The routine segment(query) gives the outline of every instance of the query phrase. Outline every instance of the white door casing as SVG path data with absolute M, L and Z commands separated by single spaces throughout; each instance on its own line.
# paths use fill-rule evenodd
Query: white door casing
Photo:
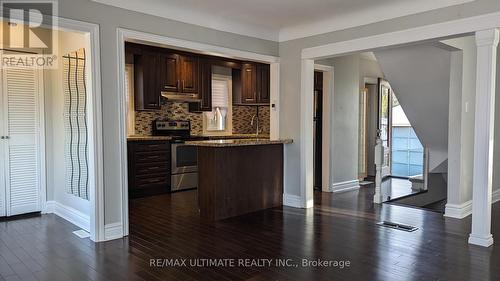
M 42 157 L 44 125 L 41 121 L 43 112 L 43 98 L 41 70 L 25 68 L 9 69 L 2 70 L 2 107 L 3 117 L 2 124 L 5 137 L 2 141 L 4 159 L 3 163 L 4 179 L 4 194 L 7 216 L 33 212 L 41 211 L 42 175 L 43 161 Z
M 4 102 L 2 93 L 3 91 L 3 86 L 0 87 L 0 111 L 1 109 L 0 116 L 0 136 L 2 137 L 0 140 L 0 217 L 6 216 L 6 198 L 5 194 L 6 190 L 5 167 L 5 152 L 4 145 L 6 132 L 3 120 L 4 120 L 4 105 L 3 107 Z M 3 74 L 3 70 L 0 66 L 0 82 L 1 80 L 3 85 L 3 79 L 2 81 Z M 2 58 L 2 52 L 0 52 L 0 61 Z

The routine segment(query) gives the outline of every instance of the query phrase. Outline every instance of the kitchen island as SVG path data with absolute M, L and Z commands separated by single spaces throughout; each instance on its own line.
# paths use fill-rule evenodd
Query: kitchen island
M 200 212 L 200 216 L 204 219 L 212 221 L 223 219 L 282 205 L 283 187 L 283 148 L 284 144 L 292 143 L 292 140 L 246 139 L 227 139 L 223 140 L 187 141 L 186 145 L 198 146 L 198 197 Z

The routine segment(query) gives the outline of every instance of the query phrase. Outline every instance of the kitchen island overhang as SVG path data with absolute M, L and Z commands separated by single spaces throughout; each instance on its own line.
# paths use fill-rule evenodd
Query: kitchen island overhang
M 219 220 L 270 208 L 283 206 L 283 146 L 293 142 L 289 139 L 278 140 L 260 139 L 245 139 L 243 140 L 225 140 L 191 141 L 185 143 L 198 147 L 198 195 L 200 214 L 202 218 L 211 221 Z

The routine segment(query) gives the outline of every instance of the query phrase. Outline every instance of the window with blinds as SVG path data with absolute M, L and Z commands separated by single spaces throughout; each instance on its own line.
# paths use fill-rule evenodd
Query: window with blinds
M 85 50 L 83 48 L 63 56 L 63 77 L 64 103 L 65 148 L 66 184 L 67 188 L 67 192 L 84 199 L 89 200 L 88 138 L 87 117 L 87 111 L 86 72 L 86 59 Z
M 212 107 L 215 108 L 217 107 L 227 109 L 229 105 L 228 82 L 226 79 L 213 79 L 212 82 Z
M 231 77 L 226 76 L 222 75 L 218 75 L 214 74 L 212 77 L 212 111 L 204 113 L 205 125 L 205 131 L 219 132 L 224 133 L 231 133 L 232 130 L 230 124 L 231 106 Z

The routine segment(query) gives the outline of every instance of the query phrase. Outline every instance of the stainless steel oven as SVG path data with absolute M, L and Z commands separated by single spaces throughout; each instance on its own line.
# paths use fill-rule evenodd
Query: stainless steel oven
M 180 190 L 187 189 L 197 188 L 198 182 L 197 148 L 198 147 L 185 145 L 183 140 L 176 140 L 172 141 L 171 148 L 171 190 L 176 191 Z
M 197 139 L 199 137 L 194 137 L 190 135 L 190 122 L 182 120 L 155 120 L 153 123 L 153 135 L 171 136 L 173 138 L 171 142 L 171 191 L 177 191 L 187 189 L 192 189 L 197 188 L 198 183 L 197 147 L 192 146 L 188 146 L 184 144 L 185 140 Z

